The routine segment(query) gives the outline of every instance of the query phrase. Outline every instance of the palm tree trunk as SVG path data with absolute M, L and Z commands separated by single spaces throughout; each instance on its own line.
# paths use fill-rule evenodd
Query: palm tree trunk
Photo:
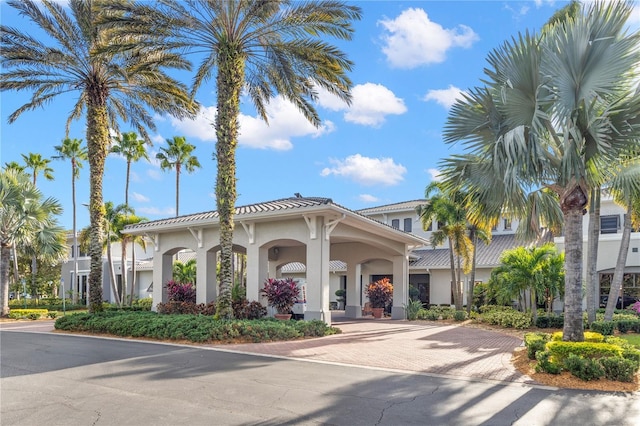
M 92 102 L 91 98 L 87 109 L 87 143 L 90 168 L 90 237 L 89 252 L 91 259 L 91 264 L 89 278 L 90 297 L 89 312 L 102 312 L 102 262 L 104 231 L 104 207 L 102 187 L 103 183 L 104 166 L 109 143 L 108 124 L 108 117 L 103 95 L 95 94 L 99 100 Z
M 582 310 L 582 264 L 583 242 L 582 219 L 582 207 L 564 210 L 565 244 L 565 287 L 563 341 L 584 341 L 584 334 Z
M 217 162 L 216 195 L 220 226 L 220 259 L 221 263 L 219 281 L 218 310 L 220 318 L 233 318 L 233 312 L 231 300 L 232 276 L 232 251 L 234 223 L 235 204 L 237 196 L 236 189 L 236 166 L 235 155 L 238 134 L 239 100 L 244 80 L 244 71 L 245 67 L 244 58 L 234 45 L 222 44 L 218 52 L 218 67 L 217 82 L 218 94 L 217 98 L 218 114 L 216 118 L 216 154 Z
M 2 242 L 0 249 L 0 299 L 1 311 L 0 316 L 4 317 L 8 316 L 10 311 L 8 303 L 9 301 L 9 277 L 10 259 L 12 247 L 9 243 Z
M 120 306 L 124 306 L 126 305 L 127 285 L 127 242 L 126 238 L 122 238 L 120 244 L 121 242 L 121 265 L 122 287 L 120 297 Z
M 586 291 L 587 315 L 589 325 L 596 320 L 596 311 L 599 304 L 599 286 L 597 268 L 597 256 L 600 232 L 600 197 L 601 189 L 598 187 L 592 191 L 591 201 L 589 209 L 588 244 L 587 249 L 587 268 Z
M 129 306 L 132 306 L 134 298 L 135 293 L 136 281 L 136 262 L 135 247 L 135 243 L 132 239 L 132 279 L 130 293 Z
M 75 185 L 76 171 L 75 162 L 72 158 L 72 212 L 73 216 L 72 220 L 73 224 L 73 261 L 74 265 L 73 272 L 74 270 L 73 280 L 70 284 L 72 291 L 72 301 L 74 304 L 78 303 L 78 246 L 77 235 L 76 212 L 76 192 Z M 61 298 L 65 298 L 64 289 Z
M 476 230 L 472 227 L 471 232 L 472 250 L 472 267 L 469 280 L 470 280 L 469 284 L 467 288 L 467 314 L 471 314 L 471 309 L 473 302 L 475 282 L 476 268 L 476 258 L 478 238 Z
M 176 163 L 176 197 L 175 201 L 176 209 L 176 217 L 179 216 L 179 187 L 181 167 L 180 163 Z M 176 258 L 177 260 L 177 255 Z
M 109 267 L 111 287 L 115 297 L 116 303 L 121 308 L 121 301 L 119 293 L 117 288 L 116 281 L 116 277 L 113 259 L 112 255 L 111 244 L 109 241 L 107 244 L 107 256 Z
M 623 296 L 622 285 L 626 260 L 630 243 L 630 237 L 632 228 L 631 217 L 632 203 L 629 201 L 624 219 L 624 224 L 620 248 L 612 281 L 604 317 L 605 321 L 611 321 L 617 302 L 618 296 L 622 296 L 622 304 L 623 302 Z
M 450 258 L 451 276 L 451 290 L 453 298 L 454 306 L 456 303 L 456 296 L 457 282 L 455 262 L 453 249 L 453 245 L 451 239 L 449 239 L 449 254 Z
M 128 201 L 129 183 L 130 171 L 131 162 L 129 159 L 127 162 L 126 176 L 125 189 L 125 205 L 128 206 L 129 206 Z

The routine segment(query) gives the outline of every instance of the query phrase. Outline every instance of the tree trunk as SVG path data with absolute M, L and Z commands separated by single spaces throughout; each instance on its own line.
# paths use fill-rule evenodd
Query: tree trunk
M 467 290 L 467 314 L 470 314 L 473 301 L 475 283 L 476 267 L 476 260 L 477 247 L 478 239 L 476 230 L 472 227 L 470 238 L 472 242 L 472 267 L 469 279 L 470 281 Z
M 128 293 L 127 290 L 127 240 L 123 237 L 120 242 L 121 246 L 121 265 L 122 287 L 120 297 L 121 297 L 120 302 L 120 306 L 126 306 L 126 297 Z
M 87 144 L 90 169 L 90 239 L 89 252 L 91 259 L 91 264 L 89 278 L 90 299 L 89 312 L 102 312 L 102 262 L 105 214 L 102 190 L 105 160 L 109 143 L 108 122 L 107 110 L 105 106 L 106 95 L 101 93 L 91 93 L 89 97 L 95 96 L 99 99 L 89 99 L 87 110 Z
M 582 208 L 575 208 L 564 211 L 565 243 L 565 289 L 564 314 L 563 341 L 584 341 L 584 334 L 582 310 L 582 264 L 583 242 L 582 219 Z
M 136 242 L 132 241 L 132 278 L 130 294 L 129 306 L 132 306 L 134 298 L 137 279 L 136 278 L 136 262 L 135 247 L 135 243 Z
M 113 260 L 112 255 L 111 243 L 109 241 L 107 244 L 107 256 L 109 267 L 111 287 L 115 297 L 116 303 L 121 308 L 121 301 L 119 293 L 117 288 L 116 277 Z
M 8 316 L 10 311 L 8 303 L 9 301 L 9 277 L 10 259 L 12 247 L 9 243 L 2 242 L 0 249 L 0 305 L 2 306 L 0 316 L 4 317 Z
M 129 205 L 128 202 L 129 182 L 130 172 L 131 160 L 128 160 L 127 163 L 126 175 L 125 190 L 125 204 L 128 208 Z
M 624 216 L 624 224 L 621 242 L 615 269 L 612 281 L 604 317 L 605 321 L 611 321 L 617 302 L 618 296 L 622 297 L 621 302 L 623 307 L 623 296 L 622 285 L 626 260 L 630 243 L 630 238 L 632 227 L 631 216 L 632 205 L 630 201 L 627 206 L 627 210 Z
M 76 212 L 76 192 L 75 187 L 76 171 L 75 162 L 72 158 L 72 212 L 73 216 L 72 220 L 73 228 L 73 261 L 74 265 L 73 270 L 74 271 L 73 280 L 70 284 L 70 288 L 72 289 L 72 301 L 74 304 L 78 303 L 78 288 L 79 284 L 78 279 L 78 246 L 77 235 Z M 65 298 L 64 289 L 63 287 L 63 293 L 60 298 Z
M 176 217 L 179 216 L 179 184 L 180 180 L 181 166 L 179 162 L 177 162 L 175 166 L 176 170 L 176 197 L 175 201 L 176 207 Z M 177 261 L 177 257 L 176 255 L 176 259 Z
M 596 311 L 599 304 L 599 283 L 597 269 L 597 259 L 600 231 L 600 196 L 601 188 L 598 187 L 593 190 L 589 210 L 588 242 L 587 251 L 586 296 L 588 325 L 596 320 Z
M 237 145 L 239 108 L 239 98 L 244 82 L 244 58 L 235 45 L 227 44 L 222 44 L 219 49 L 217 57 L 218 61 L 217 86 L 218 90 L 217 102 L 218 112 L 215 125 L 217 138 L 216 147 L 217 171 L 216 184 L 215 188 L 220 227 L 220 260 L 221 264 L 219 280 L 218 313 L 222 319 L 233 318 L 233 313 L 231 297 L 231 290 L 233 283 L 232 269 L 233 239 L 235 204 L 237 196 L 236 187 L 236 166 L 235 153 Z

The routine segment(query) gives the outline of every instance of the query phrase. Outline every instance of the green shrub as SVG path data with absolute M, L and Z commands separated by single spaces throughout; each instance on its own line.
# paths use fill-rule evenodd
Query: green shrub
M 153 300 L 150 296 L 146 298 L 138 299 L 134 301 L 133 305 L 141 309 L 139 310 L 147 311 L 151 311 Z
M 405 308 L 406 315 L 407 319 L 408 320 L 412 321 L 418 319 L 418 315 L 421 310 L 423 309 L 421 300 L 417 300 L 409 299 L 409 303 L 404 306 Z
M 611 321 L 595 321 L 591 323 L 590 328 L 592 331 L 597 332 L 603 335 L 608 336 L 613 334 L 615 323 Z
M 551 356 L 555 363 L 562 365 L 567 358 L 572 354 L 587 358 L 599 358 L 615 356 L 622 356 L 623 349 L 619 346 L 607 343 L 577 342 L 551 341 L 546 344 L 546 350 L 550 352 Z
M 487 311 L 481 315 L 482 321 L 483 321 L 493 325 L 499 325 L 506 328 L 510 328 L 523 329 L 531 327 L 531 317 L 526 313 L 517 311 L 511 308 L 506 309 L 500 309 Z
M 267 315 L 267 309 L 263 305 L 256 301 L 249 302 L 245 299 L 237 301 L 232 301 L 232 306 L 234 313 L 234 317 L 237 319 L 247 319 L 251 320 L 263 318 Z
M 540 351 L 544 351 L 546 343 L 549 341 L 550 336 L 546 333 L 526 333 L 524 336 L 524 340 L 527 351 L 528 358 L 532 360 L 536 358 L 536 353 Z
M 440 314 L 437 310 L 433 309 L 429 309 L 425 310 L 424 309 L 420 311 L 419 310 L 417 319 L 424 320 L 436 321 L 440 319 L 441 319 Z
M 626 333 L 630 331 L 635 331 L 636 329 L 640 329 L 640 320 L 636 319 L 631 320 L 625 319 L 623 320 L 619 320 L 615 321 L 616 327 L 621 333 Z
M 545 314 L 537 317 L 536 322 L 536 327 L 541 328 L 563 328 L 564 324 L 564 316 L 558 316 L 554 314 L 548 315 Z
M 29 319 L 34 320 L 39 319 L 41 316 L 49 314 L 47 309 L 11 309 L 9 314 L 9 318 L 16 319 Z
M 590 358 L 585 358 L 571 353 L 564 361 L 565 368 L 575 376 L 585 381 L 596 380 L 604 376 L 605 373 L 602 367 L 598 361 Z
M 542 372 L 552 374 L 559 374 L 562 370 L 561 366 L 551 361 L 551 356 L 549 351 L 538 351 L 535 356 L 537 361 L 535 368 L 535 372 Z
M 638 365 L 628 359 L 616 357 L 601 358 L 599 361 L 602 367 L 605 377 L 609 380 L 624 382 L 633 382 L 635 374 L 638 369 Z
M 55 319 L 57 317 L 58 313 L 54 311 L 55 312 L 48 312 L 47 315 L 48 318 Z
M 584 342 L 601 343 L 604 341 L 604 337 L 602 334 L 595 332 L 584 332 Z M 562 341 L 563 335 L 563 331 L 559 331 L 552 334 L 551 339 L 553 341 Z
M 166 340 L 188 340 L 194 342 L 202 342 L 219 341 L 223 342 L 236 341 L 258 342 L 295 339 L 305 337 L 312 337 L 333 334 L 340 330 L 328 326 L 322 321 L 277 321 L 272 319 L 254 320 L 232 320 L 228 321 L 216 320 L 213 316 L 195 315 L 160 315 L 153 312 L 137 312 L 107 312 L 96 314 L 73 314 L 57 319 L 55 325 L 56 329 L 72 331 L 86 331 L 96 333 L 106 333 L 128 337 L 145 337 Z
M 453 315 L 454 320 L 457 321 L 463 321 L 467 319 L 467 315 L 466 311 L 460 310 L 456 310 Z

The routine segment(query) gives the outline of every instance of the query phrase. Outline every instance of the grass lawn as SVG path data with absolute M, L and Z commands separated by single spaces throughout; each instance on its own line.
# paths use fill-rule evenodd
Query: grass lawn
M 622 335 L 617 336 L 626 340 L 637 347 L 640 348 L 640 334 L 620 334 Z

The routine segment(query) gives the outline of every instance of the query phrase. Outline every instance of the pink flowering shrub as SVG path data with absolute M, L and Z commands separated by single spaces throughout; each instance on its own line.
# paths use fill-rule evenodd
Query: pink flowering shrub
M 171 279 L 166 286 L 168 294 L 168 300 L 178 302 L 187 302 L 196 303 L 196 293 L 195 286 L 191 283 L 179 283 Z
M 640 301 L 638 301 L 631 305 L 630 308 L 632 310 L 637 314 L 640 315 Z

